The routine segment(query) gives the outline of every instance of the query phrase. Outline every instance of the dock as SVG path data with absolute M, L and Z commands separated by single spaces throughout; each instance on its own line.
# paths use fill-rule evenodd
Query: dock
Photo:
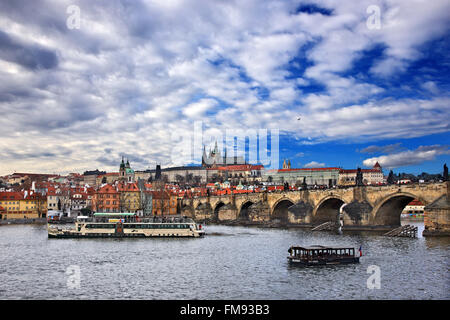
M 397 237 L 410 237 L 414 238 L 418 236 L 417 235 L 418 227 L 417 227 L 410 225 L 405 225 L 394 229 L 384 234 L 384 236 Z

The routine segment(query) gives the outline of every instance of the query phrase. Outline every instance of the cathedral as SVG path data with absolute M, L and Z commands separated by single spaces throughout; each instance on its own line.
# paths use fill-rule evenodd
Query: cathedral
M 289 159 L 287 163 L 286 160 L 287 159 L 284 159 L 282 169 L 291 169 L 291 163 Z
M 120 165 L 119 174 L 119 180 L 125 182 L 129 183 L 133 183 L 135 179 L 135 174 L 133 169 L 131 169 L 129 161 L 127 160 L 126 165 L 122 156 L 122 161 Z
M 202 167 L 212 168 L 220 166 L 237 165 L 246 164 L 244 157 L 242 156 L 227 157 L 227 151 L 225 147 L 225 153 L 223 157 L 219 151 L 217 142 L 216 140 L 214 150 L 210 149 L 208 154 L 206 153 L 206 149 L 205 145 L 203 149 L 202 162 Z

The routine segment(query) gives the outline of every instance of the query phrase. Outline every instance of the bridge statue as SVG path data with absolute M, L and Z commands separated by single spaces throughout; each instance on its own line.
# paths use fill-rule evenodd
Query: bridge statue
M 363 177 L 362 172 L 360 167 L 357 168 L 356 181 L 356 186 L 364 186 L 363 179 Z
M 301 186 L 301 190 L 307 190 L 306 176 L 305 178 L 304 176 L 303 181 Z
M 443 177 L 443 181 L 449 181 L 448 172 L 448 168 L 446 164 L 444 164 Z

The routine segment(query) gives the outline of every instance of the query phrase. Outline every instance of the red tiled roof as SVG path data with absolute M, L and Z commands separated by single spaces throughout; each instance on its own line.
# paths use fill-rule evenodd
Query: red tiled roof
M 169 193 L 166 191 L 150 191 L 150 192 L 152 195 L 153 199 L 159 199 L 163 198 L 165 199 L 169 199 Z
M 419 200 L 415 199 L 413 200 L 407 205 L 412 206 L 421 206 L 425 205 Z
M 108 173 L 101 175 L 97 176 L 99 177 L 108 176 L 117 176 L 120 174 L 117 172 L 110 172 L 112 173 Z
M 98 193 L 117 193 L 117 190 L 112 186 L 108 184 L 105 185 L 98 190 Z
M 136 183 L 121 183 L 119 184 L 118 185 L 118 190 L 121 191 L 139 191 L 139 189 Z
M 357 173 L 357 169 L 340 169 L 339 173 Z M 374 172 L 375 173 L 381 173 L 381 171 L 377 169 L 361 169 L 361 172 L 364 173 Z
M 21 176 L 35 176 L 52 177 L 57 177 L 60 175 L 54 174 L 49 174 L 33 173 L 15 173 L 12 175 Z
M 20 192 L 0 192 L 0 200 L 23 200 L 23 194 Z

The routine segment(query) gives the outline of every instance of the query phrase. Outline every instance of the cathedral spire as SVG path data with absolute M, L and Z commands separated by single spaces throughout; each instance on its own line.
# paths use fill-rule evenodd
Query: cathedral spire
M 205 166 L 206 164 L 207 157 L 206 152 L 206 147 L 207 146 L 203 145 L 203 149 L 202 160 L 202 166 Z

